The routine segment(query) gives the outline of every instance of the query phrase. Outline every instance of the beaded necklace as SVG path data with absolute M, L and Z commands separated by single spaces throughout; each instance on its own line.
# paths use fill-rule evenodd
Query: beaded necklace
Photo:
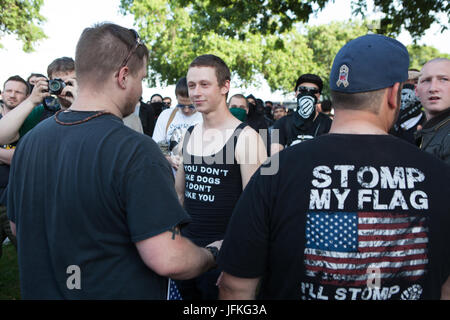
M 55 115 L 55 120 L 58 124 L 68 126 L 81 124 L 98 117 L 109 114 L 113 114 L 110 112 L 104 111 L 100 111 L 93 115 L 86 118 L 85 119 L 73 122 L 63 122 L 58 119 L 58 115 L 64 110 L 59 110 Z

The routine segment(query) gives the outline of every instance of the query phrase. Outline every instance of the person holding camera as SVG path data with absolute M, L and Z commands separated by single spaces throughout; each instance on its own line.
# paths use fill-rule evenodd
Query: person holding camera
M 65 110 L 69 108 L 74 101 L 74 99 L 76 96 L 78 88 L 76 79 L 75 66 L 75 62 L 72 58 L 68 57 L 62 57 L 57 59 L 56 59 L 48 66 L 47 70 L 48 76 L 50 80 L 49 85 L 49 90 L 56 96 L 61 109 Z
M 43 77 L 38 77 L 35 81 L 31 94 L 2 119 L 0 119 L 0 144 L 6 144 L 17 140 L 31 130 L 41 121 L 53 115 L 60 109 L 67 110 L 73 102 L 77 94 L 78 89 L 76 80 L 74 59 L 63 57 L 54 60 L 48 67 L 47 71 L 50 81 Z
M 332 120 L 328 117 L 322 114 L 316 109 L 316 105 L 319 101 L 323 86 L 323 82 L 320 77 L 314 74 L 303 74 L 297 80 L 295 87 L 295 95 L 297 99 L 297 112 L 291 113 L 275 122 L 272 129 L 271 156 L 285 148 L 315 137 L 329 132 L 331 126 Z
M 11 165 L 11 179 L 8 188 L 8 213 L 13 231 L 17 230 L 21 297 L 25 299 L 167 299 L 168 277 L 175 279 L 189 279 L 215 267 L 215 261 L 221 242 L 208 244 L 206 248 L 198 247 L 180 234 L 179 225 L 189 221 L 189 217 L 178 201 L 170 166 L 152 139 L 125 126 L 122 119 L 132 113 L 142 94 L 142 82 L 147 75 L 148 48 L 141 41 L 136 31 L 110 23 L 103 23 L 84 29 L 76 48 L 76 66 L 79 91 L 70 109 L 61 110 L 28 133 L 18 146 Z
M 48 90 L 49 94 L 43 97 L 38 107 L 34 109 L 27 120 L 24 124 L 26 130 L 31 130 L 36 124 L 45 119 L 54 115 L 59 110 L 67 110 L 73 102 L 76 96 L 78 87 L 77 86 L 75 68 L 75 63 L 73 59 L 69 57 L 62 57 L 54 60 L 47 68 L 48 79 L 48 88 L 42 90 Z
M 65 57 L 54 60 L 48 67 L 48 74 L 50 81 L 36 73 L 32 87 L 27 81 L 18 76 L 11 77 L 5 82 L 4 89 L 4 105 L 1 110 L 0 121 L 0 233 L 0 244 L 7 236 L 15 246 L 16 244 L 15 238 L 11 233 L 9 226 L 9 222 L 6 216 L 6 193 L 5 191 L 9 181 L 10 164 L 14 155 L 15 148 L 20 138 L 33 128 L 41 121 L 48 117 L 52 116 L 58 109 L 67 109 L 72 103 L 77 91 L 77 86 L 75 78 L 75 68 L 73 59 Z

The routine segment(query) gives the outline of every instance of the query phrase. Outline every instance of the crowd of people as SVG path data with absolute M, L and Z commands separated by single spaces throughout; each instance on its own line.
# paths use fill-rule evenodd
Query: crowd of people
M 323 80 L 313 73 L 300 74 L 293 86 L 297 104 L 295 109 L 240 93 L 229 97 L 232 72 L 219 56 L 207 54 L 196 57 L 174 87 L 176 100 L 156 94 L 144 103 L 141 84 L 147 75 L 148 51 L 136 31 L 106 22 L 84 29 L 76 48 L 75 58 L 57 58 L 48 66 L 47 75 L 31 74 L 27 80 L 13 75 L 3 85 L 0 120 L 0 190 L 1 244 L 8 237 L 18 250 L 21 294 L 23 299 L 159 299 L 208 300 L 226 299 L 365 300 L 394 299 L 450 299 L 450 207 L 447 201 L 450 190 L 450 59 L 436 57 L 424 64 L 421 70 L 409 69 L 409 54 L 398 40 L 372 33 L 350 41 L 337 52 L 330 74 L 331 99 L 322 99 Z

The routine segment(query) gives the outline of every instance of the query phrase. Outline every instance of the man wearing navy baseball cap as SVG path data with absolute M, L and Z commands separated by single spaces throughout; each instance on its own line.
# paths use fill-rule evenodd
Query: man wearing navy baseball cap
M 264 175 L 262 170 L 256 172 L 244 191 L 233 213 L 219 257 L 218 263 L 223 272 L 219 285 L 221 299 L 271 299 L 370 300 L 393 299 L 429 299 L 450 298 L 450 250 L 450 217 L 447 198 L 450 193 L 450 169 L 439 160 L 417 149 L 414 145 L 387 134 L 399 113 L 402 82 L 408 79 L 409 56 L 406 49 L 400 42 L 384 36 L 370 34 L 350 41 L 336 54 L 330 78 L 335 116 L 330 133 L 291 147 L 279 154 L 279 171 L 274 175 Z

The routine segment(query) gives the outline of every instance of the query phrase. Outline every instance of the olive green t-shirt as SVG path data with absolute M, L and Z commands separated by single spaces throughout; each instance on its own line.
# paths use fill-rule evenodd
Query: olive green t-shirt
M 29 115 L 25 120 L 23 124 L 19 130 L 19 134 L 22 138 L 26 133 L 32 129 L 41 121 L 42 115 L 44 111 L 44 106 L 42 105 L 38 105 L 40 106 L 35 107 Z

